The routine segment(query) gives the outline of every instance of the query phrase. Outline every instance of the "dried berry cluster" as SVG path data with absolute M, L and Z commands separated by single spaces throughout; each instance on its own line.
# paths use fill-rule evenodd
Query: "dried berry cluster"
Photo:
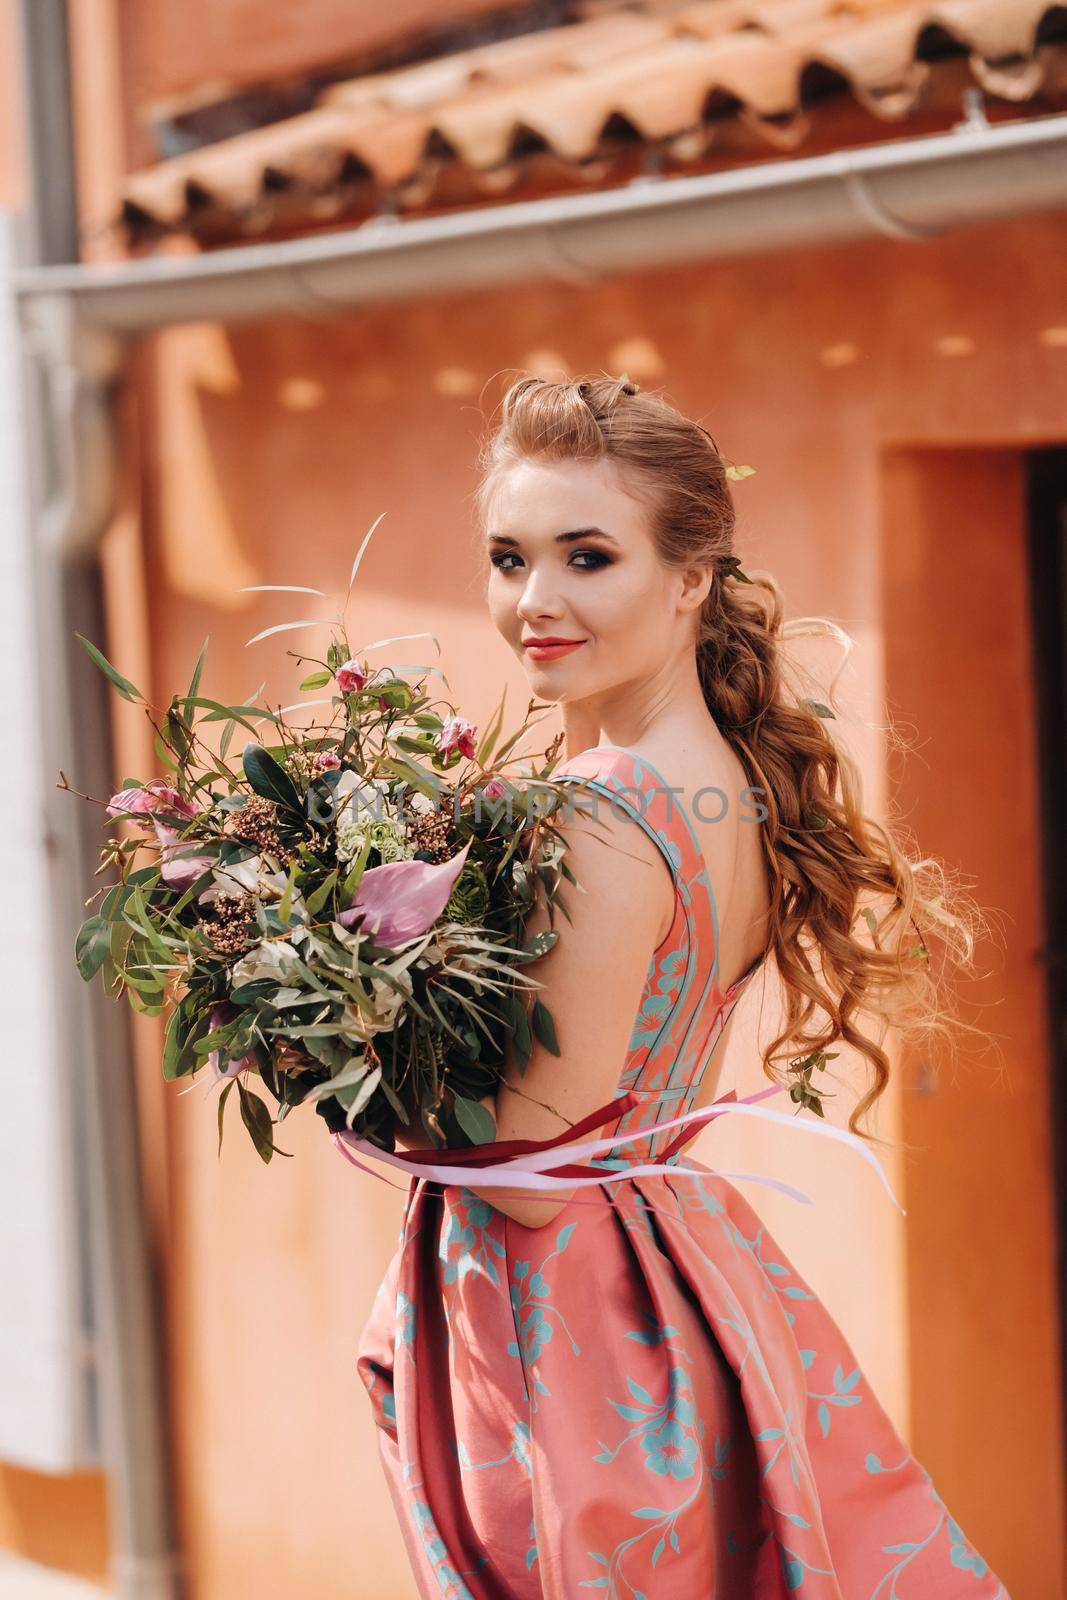
M 307 783 L 319 775 L 318 756 L 319 752 L 312 748 L 298 747 L 290 750 L 286 753 L 285 766 L 296 780 Z
M 422 851 L 434 862 L 446 861 L 454 852 L 454 846 L 449 842 L 451 819 L 447 812 L 439 810 L 422 814 L 412 818 L 407 824 L 408 835 L 416 851 Z
M 204 924 L 204 929 L 214 947 L 222 953 L 232 955 L 241 953 L 246 946 L 254 919 L 255 898 L 251 894 L 231 895 L 220 895 L 213 900 L 213 918 Z
M 278 808 L 274 802 L 259 795 L 251 795 L 240 809 L 231 813 L 228 824 L 228 832 L 242 841 L 255 846 L 260 853 L 273 855 L 282 865 L 287 865 L 292 854 L 282 841 L 278 829 Z

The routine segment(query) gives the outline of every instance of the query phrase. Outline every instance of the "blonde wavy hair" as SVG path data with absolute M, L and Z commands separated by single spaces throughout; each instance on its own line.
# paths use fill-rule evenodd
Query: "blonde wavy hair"
M 652 537 L 662 561 L 673 568 L 711 565 L 714 580 L 699 614 L 695 647 L 706 706 L 769 810 L 760 833 L 772 889 L 770 947 L 785 989 L 785 1024 L 762 1053 L 765 1075 L 790 1088 L 792 1097 L 821 1112 L 812 1076 L 838 1042 L 857 1050 L 870 1068 L 870 1083 L 849 1117 L 849 1130 L 874 1142 L 860 1120 L 887 1087 L 891 1068 L 882 1042 L 890 1026 L 911 1042 L 978 1030 L 958 1019 L 946 981 L 952 969 L 972 974 L 976 938 L 987 926 L 978 905 L 952 885 L 942 862 L 916 853 L 903 828 L 881 824 L 863 812 L 860 769 L 831 733 L 838 671 L 821 701 L 804 694 L 803 672 L 786 655 L 785 641 L 804 635 L 831 635 L 851 648 L 846 634 L 826 618 L 785 619 L 781 591 L 770 573 L 742 571 L 734 550 L 735 514 L 729 481 L 743 472 L 727 466 L 710 432 L 631 380 L 604 375 L 560 381 L 525 375 L 509 385 L 482 448 L 476 506 L 484 523 L 498 475 L 520 459 L 614 461 L 650 506 Z M 903 743 L 886 722 L 890 742 Z

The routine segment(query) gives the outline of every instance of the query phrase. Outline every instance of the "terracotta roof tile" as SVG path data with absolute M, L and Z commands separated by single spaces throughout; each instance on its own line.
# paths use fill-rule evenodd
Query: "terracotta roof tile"
M 209 240 L 373 212 L 387 200 L 410 209 L 435 202 L 454 203 L 511 188 L 533 175 L 540 184 L 606 180 L 616 164 L 644 148 L 683 165 L 719 151 L 730 161 L 759 159 L 762 147 L 797 148 L 828 98 L 850 97 L 877 125 L 919 112 L 942 60 L 963 57 L 972 80 L 994 98 L 1014 103 L 1061 97 L 1067 87 L 1067 30 L 1062 6 L 1047 0 L 654 0 L 623 7 L 616 0 L 587 0 L 584 20 L 333 86 L 310 112 L 176 158 L 128 178 L 124 191 L 125 221 L 133 237 L 183 229 Z

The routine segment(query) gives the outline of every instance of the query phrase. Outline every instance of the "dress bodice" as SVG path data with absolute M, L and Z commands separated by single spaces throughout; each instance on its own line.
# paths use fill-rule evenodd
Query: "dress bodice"
M 640 1103 L 602 1130 L 603 1137 L 650 1128 L 650 1137 L 611 1150 L 605 1160 L 620 1165 L 659 1160 L 675 1138 L 675 1130 L 655 1132 L 657 1126 L 692 1108 L 734 1007 L 763 958 L 726 989 L 720 985 L 719 928 L 714 891 L 699 842 L 678 791 L 651 762 L 621 746 L 596 746 L 564 762 L 552 775 L 553 781 L 570 782 L 593 793 L 581 802 L 595 817 L 598 794 L 634 821 L 657 843 L 671 871 L 675 892 L 674 916 L 665 938 L 652 955 L 616 1092 L 633 1091 Z

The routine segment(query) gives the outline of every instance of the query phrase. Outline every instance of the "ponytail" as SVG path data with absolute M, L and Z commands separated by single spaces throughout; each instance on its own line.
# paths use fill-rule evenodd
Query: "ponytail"
M 913 851 L 901 828 L 884 827 L 863 812 L 860 769 L 830 733 L 836 714 L 833 685 L 819 700 L 808 697 L 785 646 L 801 633 L 846 637 L 830 622 L 814 619 L 785 624 L 781 592 L 771 575 L 743 573 L 733 549 L 735 518 L 727 468 L 709 432 L 627 380 L 603 377 L 559 384 L 528 376 L 509 387 L 498 426 L 485 448 L 478 498 L 483 511 L 496 473 L 516 459 L 611 459 L 628 468 L 648 494 L 656 546 L 665 564 L 682 568 L 709 564 L 714 576 L 699 617 L 695 656 L 705 703 L 768 811 L 759 833 L 771 884 L 770 942 L 786 996 L 783 1026 L 763 1052 L 764 1073 L 787 1087 L 793 1100 L 823 1114 L 818 1079 L 838 1042 L 850 1046 L 866 1060 L 872 1081 L 848 1118 L 850 1131 L 871 1139 L 859 1122 L 887 1087 L 891 1068 L 881 1041 L 890 1025 L 907 1038 L 949 1037 L 952 1014 L 945 978 L 952 969 L 971 972 L 976 934 L 985 924 L 973 901 L 951 888 L 942 863 Z

